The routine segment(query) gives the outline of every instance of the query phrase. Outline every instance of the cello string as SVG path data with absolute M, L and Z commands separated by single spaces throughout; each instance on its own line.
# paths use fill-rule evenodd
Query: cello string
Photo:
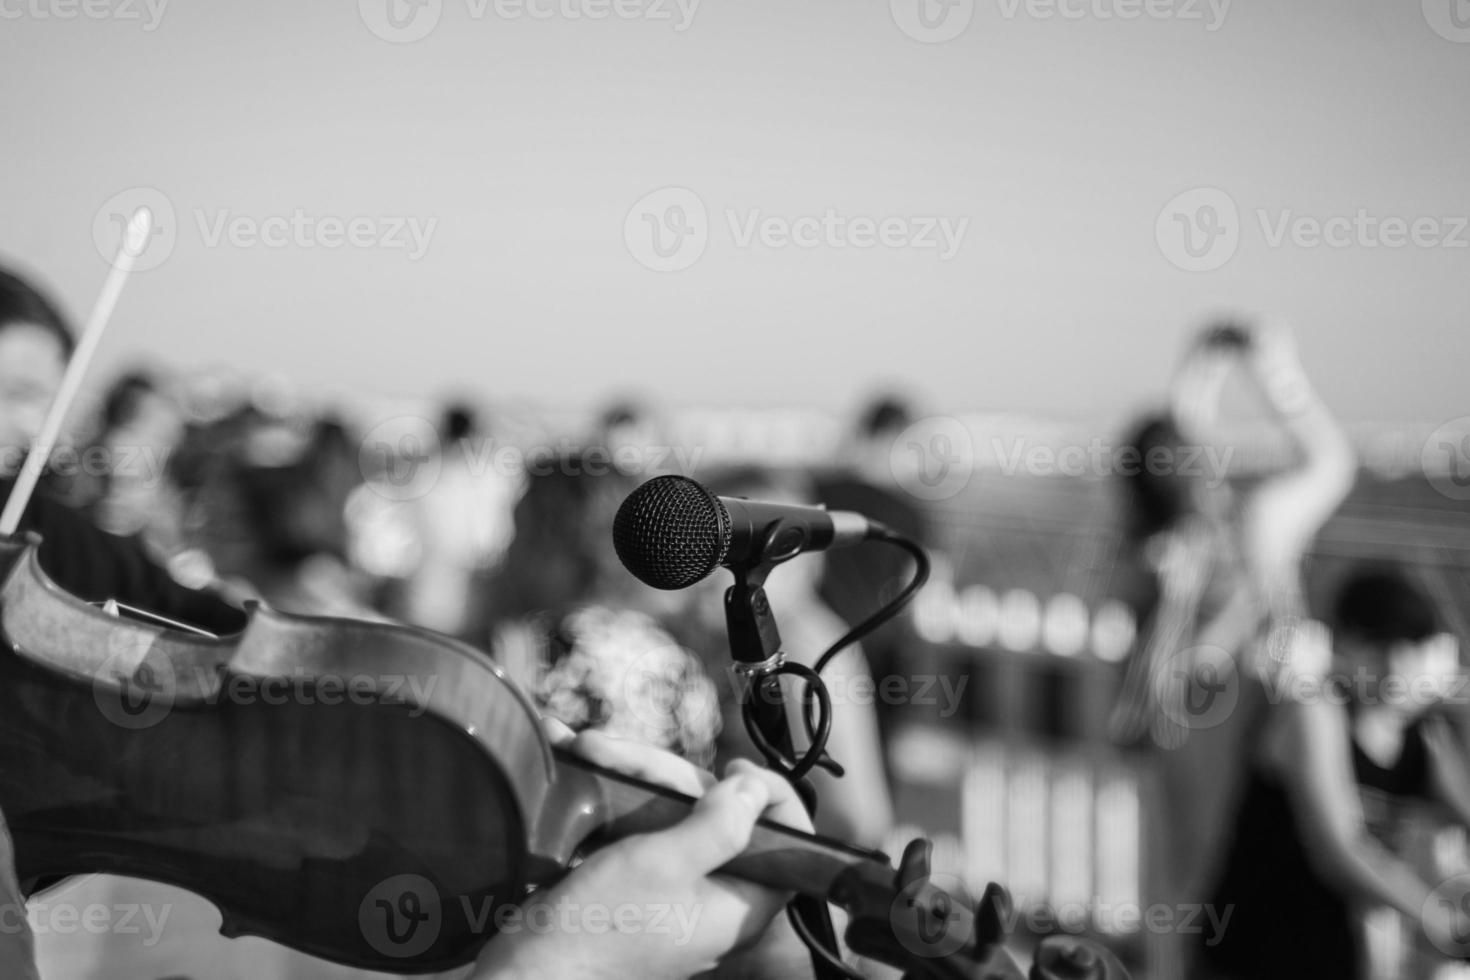
M 88 603 L 114 617 L 121 618 L 124 611 L 134 620 L 156 624 L 212 639 L 219 639 L 220 635 L 187 623 L 177 620 L 111 598 L 102 603 Z

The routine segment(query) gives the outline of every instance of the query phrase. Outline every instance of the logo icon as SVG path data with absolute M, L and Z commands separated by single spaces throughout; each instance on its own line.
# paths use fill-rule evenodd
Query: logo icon
M 1470 43 L 1470 0 L 1422 0 L 1422 9 L 1425 20 L 1436 33 L 1447 40 L 1458 43 Z
M 436 428 L 429 420 L 416 416 L 398 416 L 378 424 L 365 434 L 359 448 L 359 468 L 367 482 L 380 495 L 392 500 L 403 501 L 420 498 L 431 491 L 437 483 L 443 466 L 441 447 Z
M 931 416 L 914 422 L 899 435 L 890 448 L 890 471 L 897 485 L 916 498 L 931 501 L 950 499 L 968 487 L 974 468 L 975 454 L 971 435 L 967 427 L 954 417 Z
M 1424 902 L 1422 918 L 1426 922 L 1454 923 L 1446 929 L 1430 929 L 1426 932 L 1432 944 L 1442 953 L 1453 958 L 1462 959 L 1470 956 L 1470 874 L 1460 874 L 1442 881 L 1429 895 Z
M 176 675 L 170 662 L 165 657 L 147 658 L 154 639 L 152 634 L 117 629 L 108 638 L 108 654 L 92 678 L 94 700 L 103 716 L 120 728 L 135 731 L 151 728 L 167 717 L 173 706 L 176 688 Z
M 709 239 L 709 224 L 704 203 L 692 190 L 680 187 L 666 187 L 646 195 L 633 205 L 624 222 L 624 237 L 628 250 L 638 262 L 647 268 L 660 272 L 676 272 L 689 268 L 703 255 Z
M 908 37 L 923 43 L 934 44 L 950 41 L 965 31 L 971 22 L 974 12 L 974 0 L 890 0 L 890 12 L 895 23 Z
M 1155 689 L 1162 714 L 1181 728 L 1191 731 L 1207 730 L 1225 722 L 1234 711 L 1240 696 L 1239 675 L 1234 661 L 1227 650 L 1216 646 L 1205 645 L 1186 648 L 1171 655 L 1160 664 L 1154 677 Z
M 359 13 L 364 23 L 375 36 L 391 43 L 411 43 L 422 39 L 434 30 L 442 16 L 442 0 L 359 0 Z
M 1233 199 L 1219 188 L 1201 187 L 1181 193 L 1167 203 L 1157 216 L 1155 229 L 1157 243 L 1164 257 L 1180 269 L 1191 272 L 1205 272 L 1219 269 L 1233 257 L 1239 245 L 1241 231 L 1238 210 Z
M 127 248 L 131 257 L 133 271 L 144 271 L 159 267 L 171 254 L 177 241 L 178 226 L 173 205 L 164 193 L 152 187 L 134 187 L 122 191 L 109 198 L 94 214 L 92 233 L 96 249 L 110 265 L 117 257 L 121 248 Z M 127 227 L 140 207 L 151 211 L 152 222 L 147 234 L 140 243 L 129 243 Z
M 954 953 L 971 940 L 970 930 L 955 927 L 967 918 L 963 912 L 975 907 L 961 880 L 949 875 L 935 873 L 928 878 L 910 883 L 898 895 L 890 907 L 890 921 L 895 935 L 903 946 L 911 952 L 924 957 L 945 957 Z
M 1460 501 L 1470 500 L 1470 417 L 1460 417 L 1441 425 L 1428 438 L 1421 449 L 1420 466 L 1432 487 L 1447 498 Z
M 359 923 L 363 936 L 374 949 L 386 956 L 404 958 L 417 956 L 427 951 L 437 939 L 442 927 L 442 908 L 438 890 L 427 878 L 414 874 L 403 874 L 384 880 L 368 892 L 359 906 Z
M 640 655 L 628 665 L 622 676 L 621 695 L 629 713 L 650 737 L 665 741 L 708 728 L 718 710 L 717 695 L 696 660 L 683 648 L 675 644 L 659 646 Z

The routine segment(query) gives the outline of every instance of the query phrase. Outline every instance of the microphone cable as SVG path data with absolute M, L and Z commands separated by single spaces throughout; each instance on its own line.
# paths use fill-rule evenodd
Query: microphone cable
M 831 727 L 831 698 L 821 675 L 838 654 L 894 618 L 905 608 L 928 580 L 931 568 L 930 559 L 921 545 L 876 522 L 868 540 L 901 548 L 914 559 L 915 569 L 910 581 L 893 598 L 834 641 L 820 656 L 813 667 L 787 660 L 767 675 L 765 682 L 778 683 L 781 676 L 795 677 L 802 685 L 802 721 L 811 745 L 798 758 L 792 759 L 768 741 L 755 723 L 752 701 L 756 688 L 752 687 L 742 705 L 742 717 L 748 734 L 770 766 L 794 783 L 819 766 L 840 777 L 843 773 L 842 766 L 829 757 L 824 758 Z
M 930 578 L 931 562 L 921 545 L 876 522 L 868 539 L 902 549 L 914 559 L 915 567 L 910 581 L 893 598 L 834 641 L 817 660 L 814 667 L 787 660 L 764 677 L 761 682 L 779 684 L 782 676 L 795 677 L 802 685 L 802 719 L 810 744 L 801 756 L 793 760 L 767 739 L 756 724 L 753 704 L 758 686 L 752 685 L 742 703 L 742 717 L 747 733 L 770 767 L 797 788 L 809 812 L 814 815 L 816 800 L 809 783 L 800 782 L 813 768 L 820 767 L 840 777 L 845 770 L 825 753 L 831 729 L 831 697 L 820 675 L 841 652 L 897 616 Z M 865 980 L 863 975 L 844 963 L 838 952 L 829 948 L 816 934 L 795 902 L 788 904 L 787 913 L 793 930 L 812 955 L 849 980 Z

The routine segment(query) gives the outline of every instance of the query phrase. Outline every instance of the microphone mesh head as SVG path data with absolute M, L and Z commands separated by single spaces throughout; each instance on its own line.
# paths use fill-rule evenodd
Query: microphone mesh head
M 731 541 L 730 517 L 721 500 L 700 483 L 686 477 L 669 475 L 655 478 L 636 488 L 621 505 L 613 524 L 614 547 L 623 565 L 642 582 L 658 589 L 677 590 L 697 583 L 722 564 Z

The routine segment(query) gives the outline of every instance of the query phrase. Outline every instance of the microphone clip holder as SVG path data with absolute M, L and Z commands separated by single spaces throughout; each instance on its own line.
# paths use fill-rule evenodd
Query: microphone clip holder
M 737 689 L 742 705 L 742 714 L 753 741 L 774 767 L 793 782 L 809 812 L 815 809 L 814 791 L 809 782 L 791 772 L 792 764 L 778 765 L 773 752 L 789 760 L 795 757 L 794 743 L 780 677 L 789 670 L 779 630 L 763 584 L 774 565 L 763 562 L 731 569 L 735 582 L 725 593 L 726 625 Z
M 782 640 L 763 585 L 774 565 L 767 563 L 731 568 L 735 581 L 725 594 L 725 606 L 727 630 L 732 655 L 738 667 L 752 673 L 768 673 L 775 669 L 777 658 L 782 657 Z

